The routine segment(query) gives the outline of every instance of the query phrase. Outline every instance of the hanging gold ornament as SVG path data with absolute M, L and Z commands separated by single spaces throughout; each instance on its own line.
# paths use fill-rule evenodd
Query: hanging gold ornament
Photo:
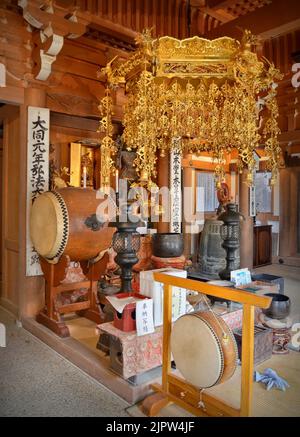
M 123 140 L 129 150 L 135 150 L 136 154 L 135 167 L 143 186 L 153 187 L 153 180 L 156 176 L 157 151 L 163 156 L 176 147 L 182 153 L 193 153 L 210 152 L 216 164 L 215 172 L 217 186 L 223 182 L 225 174 L 224 167 L 226 156 L 234 150 L 238 151 L 238 167 L 239 171 L 246 167 L 250 173 L 247 179 L 250 186 L 253 182 L 252 175 L 255 166 L 254 151 L 264 143 L 267 159 L 267 165 L 272 174 L 273 182 L 276 177 L 280 156 L 280 149 L 278 141 L 279 128 L 277 123 L 278 111 L 275 82 L 281 78 L 279 71 L 265 60 L 260 60 L 251 48 L 256 38 L 246 30 L 241 42 L 224 36 L 212 41 L 195 36 L 181 41 L 167 36 L 152 40 L 150 31 L 146 30 L 138 39 L 139 46 L 136 52 L 125 62 L 111 61 L 104 70 L 108 86 L 126 86 L 127 101 L 124 110 L 124 127 Z M 107 94 L 102 103 L 104 109 L 100 123 L 106 131 L 106 135 L 102 141 L 103 149 L 103 158 L 101 162 L 101 170 L 107 184 L 109 172 L 113 170 L 112 158 L 107 149 L 113 147 L 112 130 L 110 125 L 113 116 L 108 113 L 113 108 Z M 260 130 L 260 115 L 258 109 L 258 98 L 265 104 L 263 133 Z

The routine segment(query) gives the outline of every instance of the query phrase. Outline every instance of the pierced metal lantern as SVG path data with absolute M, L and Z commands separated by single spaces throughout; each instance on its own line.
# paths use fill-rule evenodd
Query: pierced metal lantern
M 226 265 L 225 269 L 221 270 L 219 273 L 220 278 L 226 280 L 230 280 L 230 275 L 231 271 L 236 270 L 239 266 L 236 261 L 238 257 L 237 252 L 240 246 L 240 222 L 243 217 L 237 210 L 237 205 L 232 203 L 228 203 L 226 207 L 226 211 L 218 217 L 224 223 L 221 227 L 220 233 L 223 240 L 222 246 L 226 252 Z
M 114 261 L 120 266 L 122 271 L 121 276 L 121 293 L 129 293 L 133 292 L 132 287 L 132 268 L 138 261 L 137 253 L 140 247 L 140 234 L 135 230 L 143 224 L 139 221 L 130 221 L 131 213 L 131 203 L 127 203 L 122 206 L 123 211 L 126 210 L 126 221 L 121 220 L 124 214 L 118 215 L 115 222 L 111 222 L 108 226 L 117 228 L 117 230 L 113 236 L 113 240 L 112 244 L 114 250 L 117 254 Z

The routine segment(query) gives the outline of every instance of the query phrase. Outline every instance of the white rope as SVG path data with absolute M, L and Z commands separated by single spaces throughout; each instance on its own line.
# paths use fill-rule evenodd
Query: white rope
M 212 314 L 214 318 L 219 326 L 222 332 L 223 341 L 225 342 L 228 341 L 228 336 L 219 320 L 219 319 L 212 309 L 211 305 L 208 303 L 208 299 L 206 295 L 202 294 L 201 293 L 201 298 L 204 302 L 206 305 L 208 309 Z

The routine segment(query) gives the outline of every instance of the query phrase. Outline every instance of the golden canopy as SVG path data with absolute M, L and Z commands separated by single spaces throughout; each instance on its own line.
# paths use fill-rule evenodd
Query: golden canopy
M 216 164 L 216 180 L 218 185 L 222 182 L 224 175 L 223 165 L 226 155 L 233 150 L 238 150 L 238 168 L 248 167 L 248 182 L 252 184 L 252 174 L 255 166 L 254 151 L 263 144 L 268 158 L 267 164 L 268 170 L 272 171 L 272 182 L 276 177 L 280 153 L 280 149 L 277 137 L 280 131 L 277 124 L 278 110 L 276 98 L 276 81 L 282 77 L 279 71 L 265 59 L 260 60 L 252 48 L 256 39 L 246 30 L 241 42 L 228 37 L 219 38 L 212 41 L 195 36 L 181 41 L 167 36 L 152 40 L 150 31 L 146 29 L 138 39 L 138 48 L 128 60 L 121 62 L 114 58 L 102 71 L 106 74 L 107 86 L 106 95 L 100 105 L 101 114 L 100 129 L 105 134 L 101 144 L 102 162 L 102 187 L 108 186 L 110 173 L 114 171 L 113 156 L 116 150 L 113 138 L 111 90 L 124 85 L 127 101 L 124 110 L 124 124 L 123 140 L 129 150 L 135 150 L 137 155 L 134 163 L 141 183 L 151 188 L 154 184 L 152 180 L 156 175 L 157 149 L 162 155 L 173 149 L 188 153 L 211 152 Z

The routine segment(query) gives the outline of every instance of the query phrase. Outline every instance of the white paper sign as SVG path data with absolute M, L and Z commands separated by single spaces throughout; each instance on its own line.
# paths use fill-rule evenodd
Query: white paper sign
M 45 108 L 32 107 L 28 107 L 28 121 L 27 144 L 27 214 L 26 237 L 26 276 L 33 276 L 42 275 L 42 273 L 39 261 L 39 257 L 32 244 L 30 236 L 30 212 L 32 204 L 36 197 L 42 193 L 49 190 L 49 136 L 50 124 L 49 109 Z
M 176 291 L 173 286 L 172 297 L 172 320 L 173 322 L 177 320 L 178 318 L 186 313 L 186 290 L 181 288 L 176 287 Z
M 6 347 L 6 329 L 4 324 L 0 323 L 0 347 Z
M 249 188 L 249 216 L 252 217 L 256 216 L 256 192 L 255 185 L 254 185 Z
M 152 333 L 156 330 L 154 329 L 153 316 L 153 300 L 151 299 L 143 299 L 136 303 L 136 324 L 137 336 L 141 336 Z
M 234 282 L 235 286 L 247 285 L 248 284 L 251 282 L 251 275 L 249 270 L 247 269 L 249 268 L 244 268 L 246 269 L 241 269 L 233 271 L 231 271 L 231 281 Z
M 155 281 L 154 282 L 153 273 L 158 272 L 169 274 L 174 276 L 186 278 L 187 276 L 187 271 L 178 269 L 168 268 L 162 268 L 158 269 L 140 272 L 140 293 L 143 295 L 148 296 L 152 298 L 154 303 L 154 323 L 155 327 L 163 325 L 163 284 Z M 186 313 L 186 290 L 179 287 L 172 287 L 172 321 L 178 320 L 177 318 Z

